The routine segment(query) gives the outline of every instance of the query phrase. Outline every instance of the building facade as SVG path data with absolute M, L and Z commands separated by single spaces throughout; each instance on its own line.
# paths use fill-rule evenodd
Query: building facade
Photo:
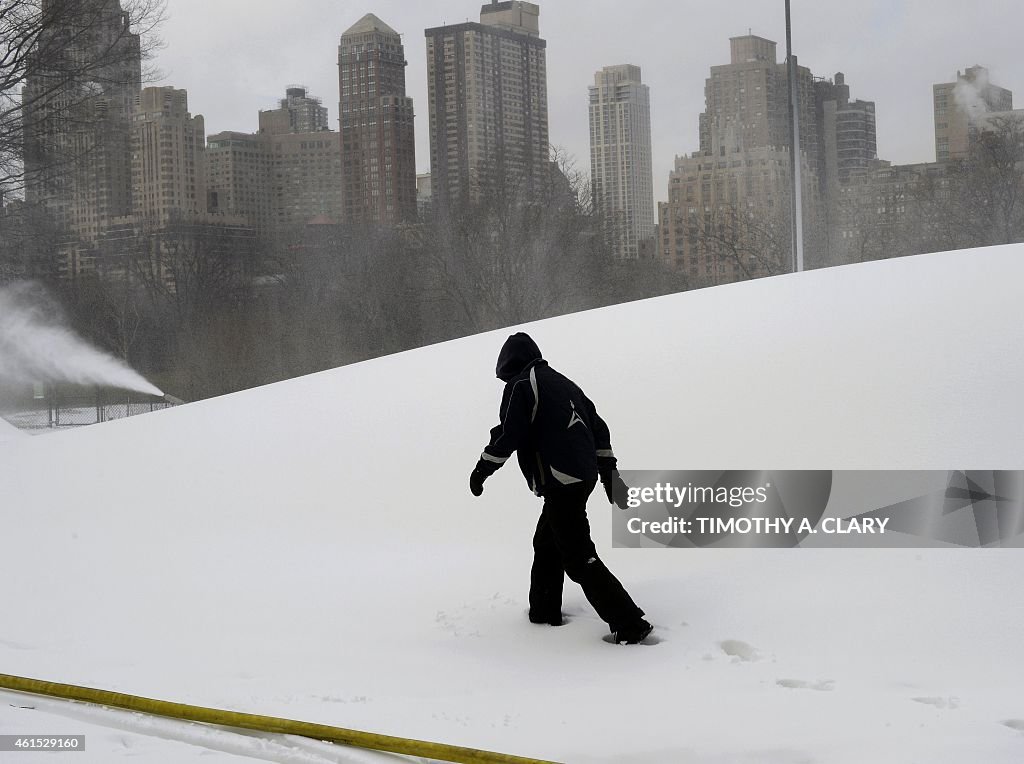
M 342 166 L 339 133 L 325 128 L 308 133 L 298 130 L 304 122 L 290 118 L 286 109 L 259 112 L 259 132 L 252 134 L 228 131 L 209 136 L 207 148 L 208 209 L 213 212 L 244 217 L 262 238 L 292 235 L 294 227 L 304 225 L 314 218 L 326 219 L 336 224 L 342 221 Z M 306 94 L 302 97 L 310 104 L 319 104 L 319 99 Z
M 706 110 L 700 115 L 700 153 L 721 153 L 725 145 L 737 147 L 741 150 L 768 147 L 781 149 L 790 146 L 790 103 L 787 64 L 777 62 L 777 44 L 773 41 L 753 35 L 730 38 L 730 63 L 711 67 L 710 74 L 705 83 Z M 820 137 L 816 119 L 814 78 L 808 67 L 796 66 L 797 92 L 801 149 L 816 177 L 818 173 Z
M 730 39 L 731 63 L 712 67 L 705 89 L 706 108 L 699 121 L 700 152 L 677 158 L 669 178 L 668 201 L 659 205 L 658 250 L 665 262 L 683 271 L 694 286 L 712 285 L 786 272 L 792 268 L 791 201 L 792 178 L 789 145 L 789 100 L 786 65 L 777 63 L 775 42 L 750 35 Z M 815 267 L 825 247 L 823 198 L 819 178 L 821 159 L 820 129 L 816 119 L 815 83 L 809 69 L 798 67 L 798 108 L 800 124 L 802 188 L 805 251 L 811 254 L 806 267 Z
M 426 29 L 432 191 L 435 210 L 443 213 L 479 198 L 483 193 L 494 190 L 530 199 L 547 186 L 549 175 L 548 111 L 546 77 L 546 43 L 539 34 L 539 5 L 518 0 L 494 1 L 481 8 L 479 24 L 470 22 Z
M 136 98 L 132 119 L 132 214 L 145 225 L 156 228 L 167 225 L 173 217 L 193 217 L 207 212 L 207 195 L 205 157 L 205 129 L 203 116 L 193 116 L 188 112 L 187 91 L 170 87 L 150 87 L 142 90 Z
M 339 115 L 341 150 L 341 172 L 339 177 L 343 185 L 343 219 L 348 223 L 385 225 L 416 219 L 416 174 L 413 100 L 406 95 L 405 80 L 406 61 L 401 35 L 372 14 L 367 14 L 341 36 L 338 54 L 340 84 Z
M 633 65 L 608 66 L 595 74 L 595 82 L 589 89 L 589 113 L 592 192 L 595 207 L 604 221 L 605 235 L 617 256 L 626 259 L 638 258 L 642 242 L 651 238 L 654 232 L 654 215 L 649 88 L 641 82 L 641 68 Z
M 206 151 L 207 205 L 211 213 L 242 216 L 264 238 L 272 233 L 274 221 L 274 203 L 271 180 L 274 159 L 269 148 L 269 141 L 266 135 L 227 131 L 208 136 Z
M 867 173 L 873 160 L 877 159 L 877 139 L 875 102 L 850 99 L 850 88 L 843 73 L 835 73 L 834 81 L 820 80 L 815 82 L 817 117 L 821 139 L 821 155 L 819 159 L 820 176 L 824 190 L 833 189 Z
M 314 218 L 326 219 L 335 224 L 346 219 L 343 207 L 344 189 L 339 179 L 343 177 L 342 158 L 338 133 L 321 131 L 314 133 L 291 133 L 270 136 L 269 148 L 271 159 L 270 191 L 273 225 L 277 231 L 286 232 L 292 227 L 306 224 Z
M 790 155 L 787 149 L 762 147 L 733 151 L 723 156 L 696 154 L 676 158 L 675 166 L 669 177 L 669 200 L 659 205 L 659 252 L 664 261 L 683 272 L 693 286 L 709 286 L 782 273 L 791 270 L 791 237 L 790 233 L 791 181 Z M 802 182 L 805 219 L 819 217 L 821 202 L 817 184 L 808 162 L 804 158 Z M 818 236 L 805 237 L 805 247 L 811 252 L 818 243 Z
M 99 19 L 90 16 L 91 31 L 46 27 L 35 49 L 53 51 L 59 39 L 68 60 L 80 71 L 77 75 L 48 70 L 45 62 L 32 66 L 21 95 L 25 148 L 26 203 L 43 208 L 62 235 L 57 267 L 59 274 L 70 278 L 93 270 L 95 263 L 95 245 L 110 220 L 127 215 L 132 211 L 131 117 L 134 100 L 141 86 L 140 36 L 131 31 L 129 15 L 116 0 L 111 0 L 99 9 Z
M 286 98 L 280 99 L 278 109 L 266 110 L 259 112 L 260 130 L 276 133 L 305 133 L 329 130 L 328 111 L 323 105 L 320 98 L 309 95 L 307 89 L 299 84 L 286 87 Z

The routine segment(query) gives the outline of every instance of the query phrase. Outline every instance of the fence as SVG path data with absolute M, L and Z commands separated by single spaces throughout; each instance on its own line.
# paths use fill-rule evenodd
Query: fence
M 165 398 L 104 388 L 89 388 L 51 385 L 36 388 L 33 395 L 7 404 L 2 412 L 4 419 L 20 429 L 31 431 L 41 431 L 90 425 L 150 412 L 178 405 L 181 401 L 169 396 Z

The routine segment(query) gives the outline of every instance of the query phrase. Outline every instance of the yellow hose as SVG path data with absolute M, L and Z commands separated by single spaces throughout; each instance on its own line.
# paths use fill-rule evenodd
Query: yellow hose
M 4 674 L 0 674 L 0 688 L 84 702 L 177 719 L 274 733 L 295 735 L 333 743 L 463 764 L 556 764 L 547 761 L 432 742 L 397 737 L 312 723 L 176 703 L 86 687 L 56 683 Z

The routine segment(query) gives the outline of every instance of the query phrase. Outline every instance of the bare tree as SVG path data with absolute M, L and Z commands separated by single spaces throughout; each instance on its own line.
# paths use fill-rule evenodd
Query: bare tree
M 984 123 L 972 127 L 968 158 L 946 162 L 928 175 L 913 190 L 915 213 L 908 226 L 907 234 L 915 243 L 917 252 L 939 251 L 1024 241 L 1024 117 L 1014 113 L 987 116 Z
M 26 180 L 26 153 L 30 172 L 53 174 L 59 166 L 74 161 L 91 146 L 54 140 L 59 135 L 73 132 L 76 126 L 90 124 L 96 119 L 97 105 L 128 84 L 137 89 L 142 73 L 140 61 L 149 57 L 158 45 L 155 33 L 164 15 L 165 0 L 52 0 L 0 0 L 0 191 L 8 193 L 22 188 Z
M 246 329 L 253 313 L 253 273 L 255 240 L 251 229 L 195 222 L 181 215 L 159 229 L 138 231 L 134 237 L 126 237 L 120 246 L 124 262 L 118 266 L 104 268 L 108 274 L 129 271 L 125 276 L 140 284 L 148 298 L 151 320 L 158 328 L 158 341 L 164 344 L 179 377 L 175 382 L 180 396 L 194 399 L 248 386 L 242 378 L 252 378 L 251 369 L 243 364 L 248 344 L 255 339 Z
M 56 253 L 59 240 L 59 231 L 43 210 L 16 200 L 0 209 L 0 284 L 23 279 L 36 280 L 52 284 L 56 279 L 58 270 Z
M 789 227 L 785 219 L 785 208 L 779 208 L 774 213 L 766 215 L 720 203 L 704 214 L 694 214 L 691 223 L 696 230 L 698 246 L 703 247 L 715 263 L 732 264 L 738 275 L 745 279 L 782 274 L 790 270 L 791 248 Z
M 474 333 L 592 306 L 600 299 L 594 281 L 596 257 L 602 252 L 599 221 L 580 206 L 580 197 L 585 178 L 558 152 L 547 166 L 547 173 L 528 184 L 522 177 L 491 175 L 478 185 L 472 200 L 435 216 L 416 233 L 427 271 L 427 300 L 447 317 L 454 332 Z
M 1024 240 L 1024 116 L 1016 113 L 987 117 L 986 124 L 974 133 L 968 161 L 960 167 L 960 200 L 976 242 L 988 244 L 1005 244 Z

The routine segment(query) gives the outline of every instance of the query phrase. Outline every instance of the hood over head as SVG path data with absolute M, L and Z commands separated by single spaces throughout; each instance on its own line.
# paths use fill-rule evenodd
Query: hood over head
M 496 376 L 504 382 L 508 382 L 533 362 L 542 359 L 541 351 L 534 340 L 526 333 L 518 332 L 508 337 L 499 354 L 496 367 Z

